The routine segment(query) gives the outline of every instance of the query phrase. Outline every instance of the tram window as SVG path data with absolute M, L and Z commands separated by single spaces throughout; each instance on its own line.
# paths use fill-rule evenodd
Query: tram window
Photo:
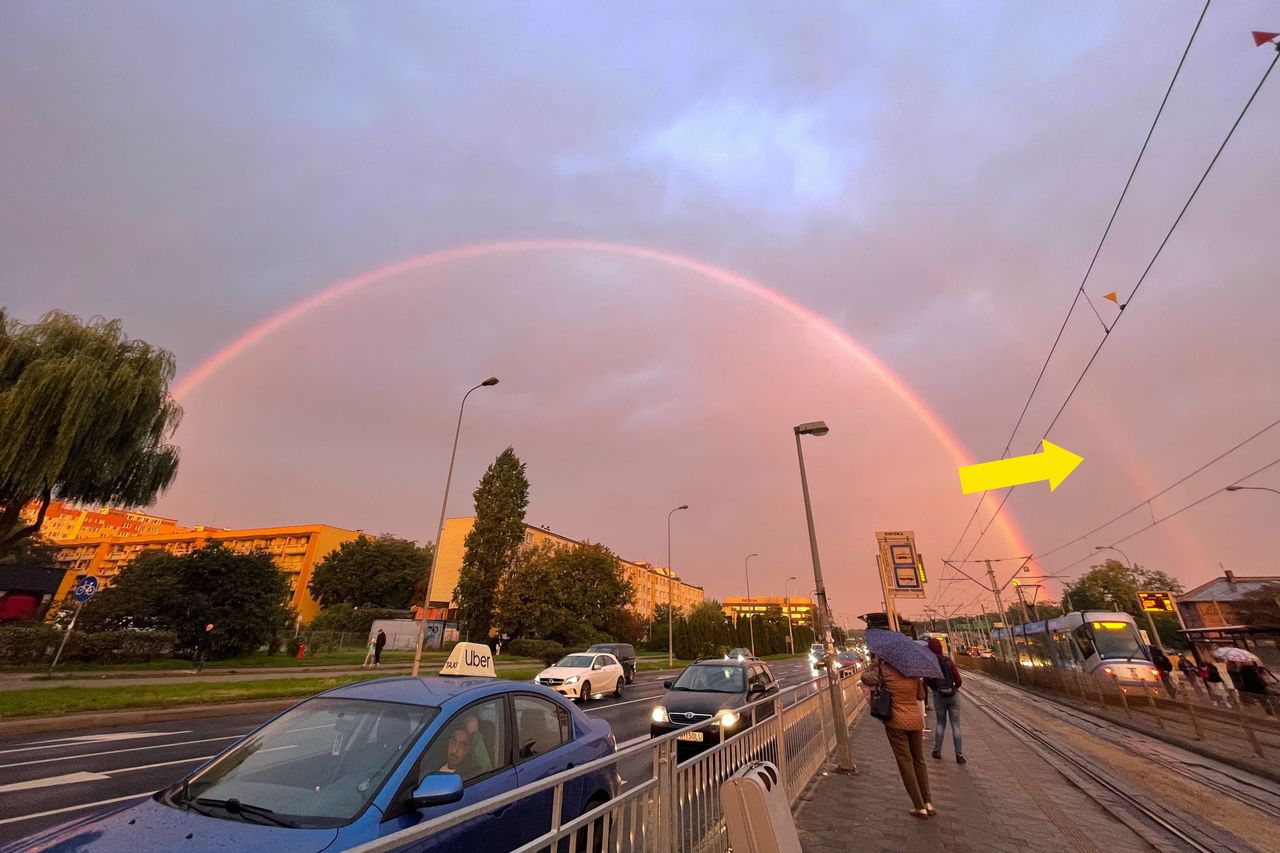
M 1085 625 L 1075 628 L 1072 633 L 1081 651 L 1081 653 L 1086 659 L 1095 655 L 1096 653 L 1093 642 Z
M 1101 657 L 1105 659 L 1146 659 L 1147 656 L 1139 638 L 1135 627 L 1132 623 L 1120 621 L 1101 621 L 1090 623 L 1094 643 Z

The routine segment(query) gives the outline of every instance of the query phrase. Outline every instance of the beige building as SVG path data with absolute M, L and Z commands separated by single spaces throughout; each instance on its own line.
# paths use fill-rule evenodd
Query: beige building
M 305 624 L 319 612 L 319 606 L 307 589 L 314 568 L 324 557 L 342 543 L 363 536 L 363 532 L 317 524 L 279 527 L 232 530 L 199 527 L 185 532 L 156 535 L 132 535 L 58 541 L 57 563 L 68 570 L 53 601 L 60 602 L 70 595 L 78 576 L 97 576 L 101 585 L 109 585 L 120 569 L 147 549 L 162 549 L 176 555 L 186 554 L 216 540 L 235 553 L 264 551 L 272 555 L 274 562 L 287 575 L 290 591 L 290 605 Z
M 646 618 L 651 616 L 656 606 L 667 602 L 669 589 L 672 602 L 682 611 L 688 612 L 704 601 L 703 588 L 685 582 L 662 567 L 620 559 L 620 564 L 635 589 L 635 599 L 631 608 Z M 448 518 L 444 528 L 435 569 L 431 580 L 429 617 L 433 619 L 447 618 L 449 608 L 457 607 L 452 595 L 457 585 L 465 552 L 465 538 L 475 525 L 475 517 Z M 583 542 L 541 528 L 526 524 L 525 545 L 532 545 L 550 542 L 566 546 L 579 545 Z
M 740 617 L 755 615 L 763 616 L 772 608 L 779 608 L 784 616 L 789 616 L 795 622 L 811 626 L 814 603 L 809 597 L 785 597 L 755 596 L 750 598 L 744 597 L 726 597 L 722 604 L 723 613 L 736 620 Z

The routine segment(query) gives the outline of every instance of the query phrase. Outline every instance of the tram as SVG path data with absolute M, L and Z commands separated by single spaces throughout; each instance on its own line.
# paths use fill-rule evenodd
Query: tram
M 1122 612 L 1084 611 L 1068 613 L 1061 617 L 1008 628 L 996 628 L 991 632 L 995 654 L 1003 661 L 1032 667 L 1049 666 L 1106 679 L 1114 678 L 1124 687 L 1159 686 L 1159 671 L 1153 667 L 1149 650 L 1142 640 L 1132 615 Z M 1016 649 L 1016 660 L 1011 658 L 1010 641 Z

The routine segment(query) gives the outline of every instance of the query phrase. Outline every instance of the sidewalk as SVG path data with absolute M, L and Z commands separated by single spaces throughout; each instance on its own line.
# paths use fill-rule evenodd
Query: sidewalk
M 1152 849 L 1138 835 L 1095 803 L 1023 742 L 1017 739 L 968 700 L 960 707 L 967 765 L 956 765 L 948 732 L 941 762 L 929 757 L 933 734 L 925 734 L 925 757 L 937 816 L 926 821 L 910 816 L 911 807 L 880 722 L 865 716 L 853 728 L 851 745 L 859 773 L 855 776 L 819 775 L 798 800 L 794 813 L 805 853 L 844 853 L 849 850 L 872 851 L 936 850 L 1017 853 L 1024 851 L 1086 851 L 1090 853 L 1127 853 Z

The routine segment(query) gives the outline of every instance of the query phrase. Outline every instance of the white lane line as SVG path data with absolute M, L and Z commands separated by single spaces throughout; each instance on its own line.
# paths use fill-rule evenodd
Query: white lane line
M 66 774 L 4 785 L 0 785 L 0 793 L 5 793 L 13 791 L 20 791 L 29 789 L 107 780 L 111 777 L 102 773 L 77 772 L 77 773 Z
M 141 793 L 69 806 L 30 814 L 0 819 L 0 825 L 22 822 L 64 813 L 133 800 L 143 799 L 153 795 L 153 790 Z
M 117 733 L 98 735 L 90 735 L 71 738 L 64 738 L 33 742 L 36 745 L 0 750 L 0 754 L 70 747 L 133 739 L 168 736 L 192 733 L 190 729 L 171 732 L 151 732 Z
M 134 771 L 151 769 L 161 767 L 199 762 L 207 760 L 215 756 L 211 755 L 199 756 L 131 767 L 110 769 L 102 772 L 108 776 L 113 777 L 117 774 Z
M 641 735 L 621 743 L 617 744 L 617 749 L 622 750 L 641 742 L 646 741 L 651 739 L 651 736 Z
M 653 696 L 620 702 L 612 703 L 608 705 L 584 710 L 585 713 L 602 713 L 610 710 L 639 702 L 651 702 L 660 698 L 662 694 L 656 694 Z
M 0 764 L 0 769 L 78 759 L 108 755 L 115 755 L 130 752 L 206 743 L 241 738 L 248 732 L 221 737 L 209 738 L 120 749 L 83 754 L 78 754 Z

